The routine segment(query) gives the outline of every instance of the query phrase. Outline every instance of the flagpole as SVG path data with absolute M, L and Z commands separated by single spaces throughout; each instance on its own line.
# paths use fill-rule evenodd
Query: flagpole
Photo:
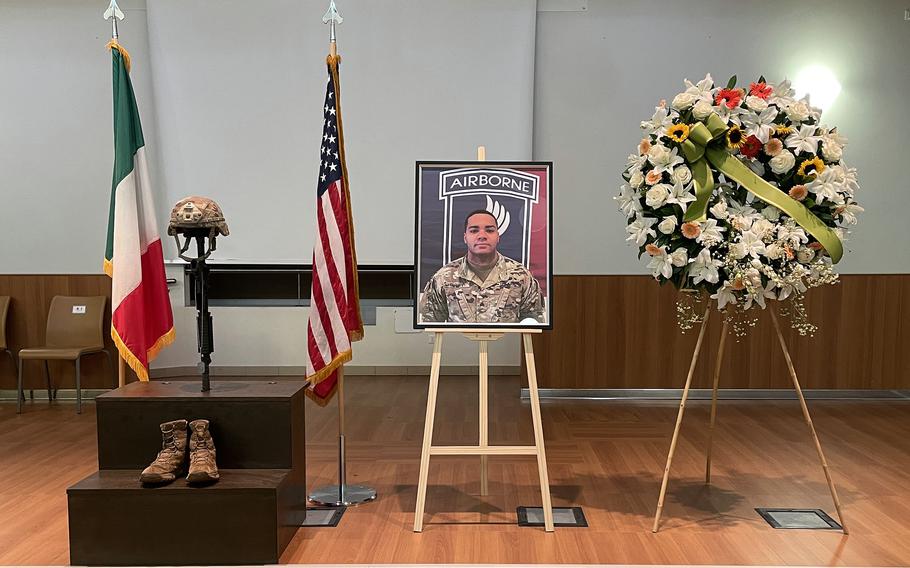
M 111 0 L 109 5 L 103 14 L 103 18 L 106 20 L 110 19 L 112 24 L 111 41 L 116 44 L 119 40 L 118 19 L 123 20 L 125 16 L 120 9 L 116 0 Z M 126 363 L 118 349 L 118 386 L 123 387 L 126 383 Z
M 342 365 L 337 370 L 337 387 L 339 440 L 338 451 L 338 467 L 339 483 L 335 485 L 329 485 L 317 488 L 309 497 L 309 501 L 326 506 L 345 506 L 356 505 L 375 500 L 377 496 L 376 490 L 371 487 L 360 485 L 347 485 L 346 478 L 345 410 L 344 399 L 344 370 Z M 330 0 L 329 8 L 323 18 L 324 23 L 330 24 L 330 42 L 329 51 L 332 58 L 337 57 L 337 48 L 335 30 L 336 23 L 340 24 L 343 20 L 337 11 L 334 0 Z

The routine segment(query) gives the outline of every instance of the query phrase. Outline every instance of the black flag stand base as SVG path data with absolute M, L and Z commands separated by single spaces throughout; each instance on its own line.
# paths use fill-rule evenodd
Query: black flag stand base
M 343 387 L 344 379 L 343 367 L 338 369 L 338 377 L 337 395 L 339 407 L 339 443 L 338 460 L 339 484 L 328 485 L 315 489 L 308 497 L 309 501 L 318 505 L 332 507 L 343 507 L 361 504 L 375 500 L 377 496 L 376 490 L 370 487 L 361 485 L 347 485 L 346 480 L 346 474 L 344 402 L 344 391 Z

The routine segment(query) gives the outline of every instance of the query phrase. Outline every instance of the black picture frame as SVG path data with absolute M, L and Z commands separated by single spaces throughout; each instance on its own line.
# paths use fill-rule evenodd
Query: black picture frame
M 482 329 L 504 331 L 535 329 L 546 330 L 553 329 L 552 297 L 553 281 L 553 161 L 416 161 L 415 166 L 415 211 L 413 301 L 413 324 L 415 329 Z M 527 269 L 537 268 L 539 273 L 539 263 L 532 263 L 532 256 L 536 261 L 541 249 L 537 246 L 532 250 L 531 244 L 540 245 L 532 236 L 532 212 L 539 214 L 541 210 L 546 213 L 545 226 L 545 274 L 543 278 L 534 276 L 541 285 L 544 298 L 545 322 L 526 323 L 512 322 L 495 323 L 485 322 L 423 322 L 419 313 L 419 306 L 425 284 L 435 271 L 430 274 L 428 266 L 438 266 L 436 270 L 447 263 L 446 255 L 442 252 L 438 263 L 428 263 L 423 247 L 426 206 L 425 196 L 427 191 L 443 189 L 423 187 L 424 172 L 432 169 L 452 173 L 478 171 L 507 173 L 513 176 L 515 171 L 530 176 L 527 172 L 545 170 L 545 175 L 539 176 L 546 180 L 545 188 L 538 187 L 545 197 L 545 207 L 539 208 L 540 194 L 536 196 L 537 202 L 533 203 L 529 200 L 525 207 L 526 216 L 522 225 L 522 239 L 527 239 L 527 255 L 521 262 Z M 443 237 L 452 230 L 443 220 Z M 452 249 L 443 243 L 435 243 L 442 250 Z M 498 195 L 497 190 L 490 190 L 489 195 Z M 443 201 L 441 196 L 436 201 Z

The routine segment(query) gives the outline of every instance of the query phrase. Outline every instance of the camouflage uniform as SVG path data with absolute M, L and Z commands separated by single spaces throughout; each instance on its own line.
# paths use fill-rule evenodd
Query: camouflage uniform
M 479 276 L 470 268 L 465 256 L 444 266 L 430 279 L 421 295 L 419 310 L 422 323 L 442 322 L 461 323 L 517 323 L 526 318 L 532 318 L 540 323 L 544 323 L 544 312 L 539 283 L 522 264 L 499 254 L 499 259 L 485 279 L 481 281 Z

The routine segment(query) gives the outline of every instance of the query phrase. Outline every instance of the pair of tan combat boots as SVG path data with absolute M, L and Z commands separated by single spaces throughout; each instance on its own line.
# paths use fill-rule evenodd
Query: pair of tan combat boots
M 187 443 L 189 440 L 189 465 L 186 479 L 189 484 L 202 484 L 215 482 L 220 478 L 216 462 L 216 451 L 210 431 L 208 420 L 199 419 L 188 423 L 187 420 L 177 420 L 164 423 L 160 425 L 163 440 L 161 449 L 156 458 L 140 475 L 140 481 L 145 484 L 163 484 L 172 482 L 185 472 Z M 188 439 L 188 427 L 192 432 Z

